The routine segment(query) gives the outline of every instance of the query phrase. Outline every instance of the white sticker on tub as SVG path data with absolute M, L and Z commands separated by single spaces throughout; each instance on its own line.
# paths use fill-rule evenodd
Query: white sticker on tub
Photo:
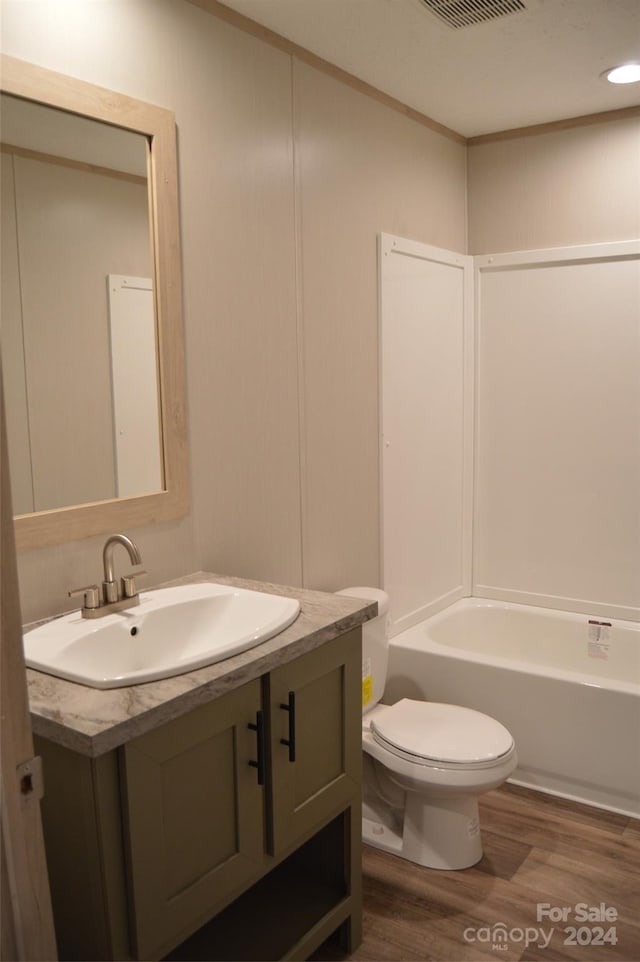
M 590 658 L 609 658 L 609 653 L 611 634 L 611 621 L 598 621 L 594 618 L 590 618 L 587 636 L 587 653 Z
M 589 620 L 588 625 L 588 637 L 590 641 L 597 641 L 608 642 L 610 639 L 611 623 L 602 621 L 593 620 Z
M 591 619 L 588 623 L 588 644 L 587 648 L 589 657 L 603 659 L 608 659 L 610 646 L 611 623 Z
M 588 654 L 590 658 L 608 659 L 610 646 L 609 644 L 603 644 L 600 642 L 588 641 Z

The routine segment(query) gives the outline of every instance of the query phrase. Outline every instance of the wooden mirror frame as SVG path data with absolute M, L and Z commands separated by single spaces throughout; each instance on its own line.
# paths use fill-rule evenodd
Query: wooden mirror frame
M 154 289 L 159 358 L 161 420 L 164 468 L 164 489 L 160 492 L 85 504 L 15 516 L 16 549 L 20 551 L 84 538 L 97 534 L 182 517 L 189 510 L 188 457 L 185 405 L 184 346 L 178 207 L 175 120 L 172 112 L 2 54 L 0 61 L 0 88 L 4 93 L 145 135 L 150 145 L 148 174 L 150 225 L 154 254 Z

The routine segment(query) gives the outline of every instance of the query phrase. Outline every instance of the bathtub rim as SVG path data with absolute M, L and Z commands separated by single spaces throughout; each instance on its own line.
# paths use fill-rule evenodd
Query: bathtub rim
M 569 670 L 559 667 L 547 666 L 520 658 L 513 658 L 487 653 L 478 653 L 462 647 L 443 644 L 437 641 L 429 634 L 428 626 L 442 622 L 455 611 L 466 609 L 493 609 L 522 611 L 559 620 L 584 623 L 589 616 L 583 613 L 554 609 L 474 596 L 468 596 L 452 603 L 445 608 L 398 633 L 389 640 L 389 648 L 402 646 L 418 650 L 423 649 L 440 656 L 537 676 L 640 697 L 640 678 L 638 682 L 607 678 L 599 678 L 595 675 Z M 613 627 L 617 626 L 638 634 L 638 643 L 640 647 L 640 623 L 619 619 L 606 618 Z M 421 645 L 411 643 L 411 636 L 420 636 Z M 597 620 L 605 620 L 598 616 Z

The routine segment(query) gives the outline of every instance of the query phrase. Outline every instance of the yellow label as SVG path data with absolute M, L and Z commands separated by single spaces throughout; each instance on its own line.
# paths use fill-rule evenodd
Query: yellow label
M 362 679 L 362 702 L 363 708 L 373 697 L 373 680 L 372 675 L 368 675 Z

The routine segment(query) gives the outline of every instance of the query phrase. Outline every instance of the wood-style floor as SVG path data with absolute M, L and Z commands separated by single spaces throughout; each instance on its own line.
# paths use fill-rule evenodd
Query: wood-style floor
M 363 846 L 364 941 L 353 955 L 345 955 L 329 941 L 311 957 L 318 962 L 336 962 L 348 959 L 375 962 L 402 960 L 421 962 L 461 962 L 492 959 L 555 962 L 640 962 L 640 821 L 508 784 L 480 799 L 480 817 L 484 856 L 475 867 L 451 872 L 427 869 L 369 847 Z M 538 903 L 569 911 L 566 921 L 537 920 Z M 609 908 L 609 917 L 616 913 L 615 921 L 578 920 L 580 903 L 587 903 L 584 912 Z M 597 926 L 610 933 L 600 946 L 592 943 L 601 936 Z M 577 929 L 575 941 L 593 944 L 569 944 L 574 934 L 564 930 L 568 925 Z M 607 941 L 616 935 L 617 945 Z

